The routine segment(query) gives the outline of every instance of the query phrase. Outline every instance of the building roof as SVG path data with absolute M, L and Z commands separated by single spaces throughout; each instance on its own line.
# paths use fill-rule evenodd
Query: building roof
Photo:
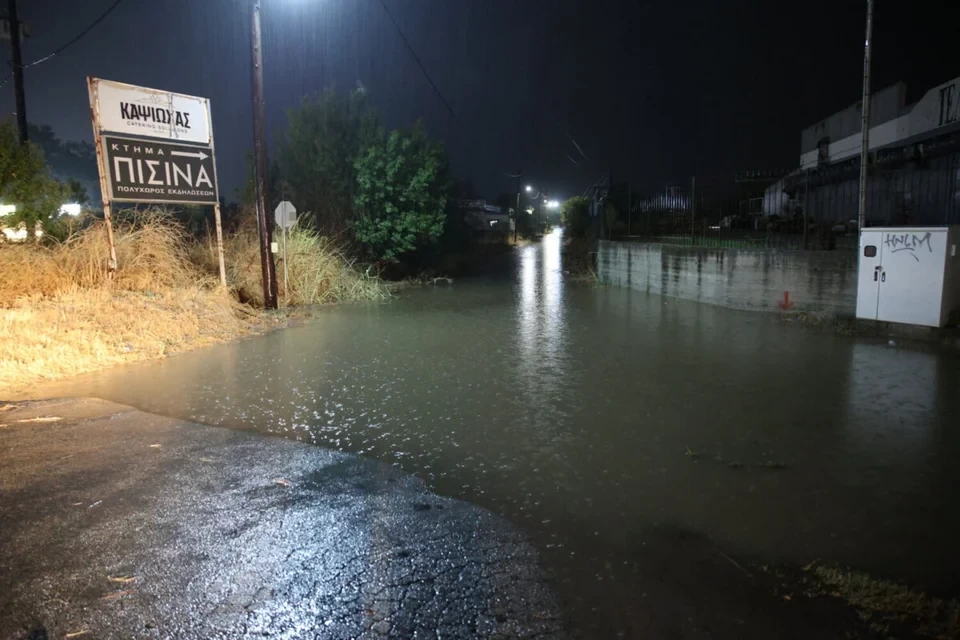
M 871 151 L 891 147 L 912 144 L 953 131 L 960 123 L 960 78 L 955 78 L 928 90 L 918 102 L 905 106 L 906 85 L 900 82 L 873 95 L 871 103 L 869 147 Z M 862 143 L 860 103 L 858 102 L 801 131 L 800 168 L 809 168 L 825 163 L 832 163 L 859 155 Z

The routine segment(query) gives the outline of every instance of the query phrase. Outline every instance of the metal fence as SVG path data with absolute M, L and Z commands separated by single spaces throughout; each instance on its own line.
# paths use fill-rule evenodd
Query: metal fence
M 858 241 L 858 163 L 787 172 L 758 172 L 722 178 L 691 178 L 644 190 L 612 189 L 605 222 L 609 237 L 628 237 L 649 241 L 709 247 L 829 250 L 855 249 Z M 960 155 L 952 154 L 921 162 L 912 161 L 893 166 L 872 166 L 868 184 L 867 226 L 960 224 L 960 180 Z

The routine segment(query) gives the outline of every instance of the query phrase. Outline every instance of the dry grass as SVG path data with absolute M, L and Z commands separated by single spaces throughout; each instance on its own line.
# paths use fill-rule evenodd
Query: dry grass
M 48 297 L 77 288 L 87 289 L 107 287 L 113 290 L 156 292 L 171 288 L 213 285 L 214 279 L 191 260 L 189 244 L 182 228 L 160 211 L 152 210 L 139 213 L 137 218 L 115 224 L 115 246 L 119 268 L 111 281 L 107 268 L 109 253 L 105 230 L 102 223 L 92 225 L 62 243 L 50 246 L 39 246 L 27 244 L 3 245 L 0 251 L 0 307 L 12 307 L 20 298 Z
M 869 621 L 873 630 L 886 633 L 890 626 L 905 625 L 919 635 L 936 638 L 960 638 L 960 603 L 931 597 L 924 593 L 893 582 L 874 578 L 866 573 L 814 564 L 803 567 L 817 582 L 825 592 L 844 600 L 861 611 L 864 619 Z
M 108 248 L 103 224 L 94 224 L 60 244 L 50 245 L 0 245 L 0 389 L 14 391 L 36 382 L 61 378 L 127 362 L 148 359 L 232 339 L 263 329 L 284 319 L 260 313 L 239 303 L 233 295 L 219 287 L 215 267 L 195 260 L 208 252 L 189 240 L 180 226 L 161 211 L 145 211 L 115 225 L 115 243 L 119 267 L 111 278 L 107 270 Z
M 564 243 L 562 250 L 564 268 L 570 280 L 578 282 L 586 282 L 595 283 L 599 281 L 594 265 L 595 247 L 594 243 L 585 238 L 569 238 Z
M 119 268 L 111 277 L 107 270 L 108 247 L 103 224 L 94 224 L 60 244 L 49 246 L 31 245 L 0 245 L 0 389 L 16 389 L 39 381 L 62 378 L 126 362 L 154 358 L 243 336 L 285 321 L 284 316 L 260 313 L 236 300 L 262 305 L 259 253 L 256 230 L 245 230 L 226 240 L 231 293 L 219 287 L 214 242 L 197 243 L 184 233 L 183 228 L 162 211 L 148 210 L 115 225 L 115 244 Z M 363 299 L 383 299 L 390 294 L 378 278 L 358 271 L 328 240 L 305 230 L 295 229 L 288 239 L 290 290 L 289 305 L 297 305 Z
M 47 298 L 21 299 L 15 307 L 0 310 L 0 389 L 13 390 L 41 381 L 63 378 L 123 363 L 155 358 L 240 337 L 263 328 L 267 321 L 246 311 L 225 291 L 194 286 L 166 290 L 153 294 L 98 288 L 64 291 Z
M 327 238 L 307 229 L 296 226 L 287 233 L 287 253 L 288 291 L 284 291 L 284 265 L 281 255 L 277 255 L 276 266 L 280 299 L 286 304 L 295 306 L 336 302 L 387 299 L 389 290 L 377 276 L 360 270 Z M 241 300 L 262 306 L 261 268 L 257 230 L 248 226 L 228 238 L 225 243 L 228 283 L 237 290 Z M 213 259 L 212 248 L 208 247 L 208 261 Z M 282 237 L 278 235 L 275 240 L 282 244 Z

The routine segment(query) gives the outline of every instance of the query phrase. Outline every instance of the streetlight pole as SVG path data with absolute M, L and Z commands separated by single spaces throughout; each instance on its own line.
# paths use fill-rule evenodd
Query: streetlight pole
M 536 203 L 536 207 L 533 211 L 537 212 L 538 219 L 541 224 L 546 225 L 547 216 L 546 209 L 559 206 L 559 202 L 548 200 L 546 192 L 536 188 L 536 195 L 530 197 Z M 526 185 L 525 190 L 529 193 L 533 193 L 534 189 L 533 185 Z M 518 185 L 518 209 L 519 211 L 520 194 Z
M 865 222 L 867 199 L 869 142 L 869 130 L 871 97 L 870 93 L 872 32 L 873 20 L 873 0 L 867 0 L 866 32 L 864 50 L 863 86 L 862 95 L 862 119 L 861 123 L 862 139 L 860 159 L 859 194 L 858 227 L 858 235 L 862 235 Z
M 521 197 L 521 184 L 522 170 L 518 170 L 517 181 L 517 193 L 516 206 L 514 218 L 514 229 L 513 238 L 514 244 L 516 244 L 519 221 Z
M 261 0 L 250 0 L 251 16 L 253 125 L 254 135 L 254 175 L 257 221 L 259 234 L 264 305 L 265 309 L 277 309 L 277 283 L 273 256 L 271 251 L 272 231 L 267 218 L 266 189 L 266 175 L 267 171 L 265 123 L 265 104 L 263 94 L 263 71 L 260 14 L 261 8 Z

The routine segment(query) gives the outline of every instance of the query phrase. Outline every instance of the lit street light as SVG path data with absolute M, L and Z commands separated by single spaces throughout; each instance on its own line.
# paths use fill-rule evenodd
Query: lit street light
M 539 208 L 541 217 L 545 220 L 546 216 L 544 212 L 547 209 L 555 209 L 559 207 L 559 201 L 555 200 L 549 200 L 546 193 L 537 188 L 529 184 L 524 187 L 524 191 L 529 194 L 535 194 L 530 196 L 531 201 Z M 518 178 L 517 209 L 519 213 L 521 202 L 521 195 L 519 189 L 519 180 Z M 516 217 L 514 229 L 514 240 L 516 241 L 517 232 L 519 224 L 519 216 Z M 532 215 L 535 209 L 531 208 L 526 212 Z

